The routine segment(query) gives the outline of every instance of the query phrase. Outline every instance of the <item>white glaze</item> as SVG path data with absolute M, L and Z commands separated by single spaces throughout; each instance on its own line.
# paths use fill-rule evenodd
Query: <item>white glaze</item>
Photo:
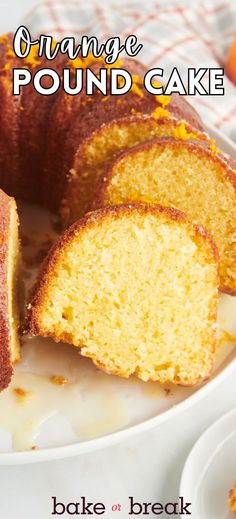
M 80 357 L 76 348 L 61 344 L 56 344 L 48 339 L 34 338 L 36 339 L 24 339 L 21 362 L 17 365 L 11 384 L 7 390 L 0 394 L 0 430 L 7 430 L 11 435 L 13 445 L 3 449 L 0 433 L 0 450 L 28 450 L 35 446 L 40 447 L 40 433 L 49 418 L 61 414 L 71 426 L 73 432 L 69 441 L 85 440 L 104 435 L 160 413 L 187 398 L 199 388 L 174 387 L 170 385 L 162 386 L 157 383 L 144 383 L 133 378 L 126 380 L 107 375 L 95 367 L 89 360 Z M 37 269 L 37 262 L 33 259 L 38 256 L 39 250 L 56 237 L 56 233 L 51 228 L 52 217 L 45 212 L 35 207 L 24 206 L 21 219 L 27 243 L 24 247 L 24 256 L 27 260 L 25 267 L 25 282 L 27 288 L 31 285 Z M 236 298 L 221 294 L 219 309 L 219 335 L 225 337 L 220 342 L 215 370 L 224 364 L 235 346 L 231 338 L 225 336 L 224 330 L 236 338 Z M 68 381 L 63 387 L 52 382 L 52 376 L 64 376 Z M 46 446 L 59 445 L 61 440 L 57 440 L 58 431 L 55 425 L 53 432 L 54 437 Z M 21 398 L 14 392 L 18 387 L 26 392 L 26 396 Z M 32 259 L 33 269 L 28 268 Z

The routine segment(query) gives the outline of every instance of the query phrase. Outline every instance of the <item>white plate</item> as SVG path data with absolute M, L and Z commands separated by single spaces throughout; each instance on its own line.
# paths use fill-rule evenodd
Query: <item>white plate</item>
M 0 464 L 11 464 L 28 463 L 71 456 L 104 447 L 157 425 L 189 407 L 213 389 L 235 369 L 236 373 L 235 343 L 223 332 L 225 338 L 218 353 L 218 358 L 214 373 L 210 381 L 195 388 L 184 388 L 167 385 L 163 387 L 156 383 L 143 383 L 133 378 L 126 380 L 107 375 L 95 368 L 89 360 L 80 358 L 75 348 L 40 338 L 24 340 L 21 363 L 17 367 L 10 387 L 0 395 Z M 27 284 L 32 282 L 32 262 L 36 264 L 55 237 L 52 215 L 36 207 L 23 206 L 21 219 L 24 235 L 23 244 L 26 257 L 25 280 Z M 220 328 L 236 338 L 236 299 L 223 294 L 220 305 Z M 210 128 L 210 132 L 224 151 L 236 159 L 236 147 L 229 140 L 216 131 Z M 52 383 L 52 376 L 63 376 L 67 382 L 63 387 Z M 19 395 L 19 389 L 27 391 L 24 398 Z M 37 250 L 30 247 L 34 239 Z
M 184 496 L 185 501 L 192 502 L 192 515 L 193 519 L 229 519 L 235 517 L 230 512 L 227 505 L 228 494 L 233 485 L 236 480 L 236 408 L 216 422 L 202 435 L 193 448 L 187 460 L 183 471 L 180 488 L 180 495 Z

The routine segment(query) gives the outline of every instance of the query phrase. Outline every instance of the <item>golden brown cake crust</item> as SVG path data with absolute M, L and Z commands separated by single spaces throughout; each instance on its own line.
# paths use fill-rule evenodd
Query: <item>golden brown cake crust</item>
M 42 301 L 42 295 L 44 287 L 48 282 L 51 276 L 53 276 L 56 262 L 58 256 L 67 244 L 73 239 L 74 235 L 90 227 L 95 226 L 97 222 L 100 222 L 105 219 L 108 214 L 115 218 L 125 214 L 133 213 L 134 210 L 143 214 L 149 213 L 158 214 L 164 213 L 171 219 L 180 223 L 190 222 L 184 213 L 176 209 L 168 207 L 164 207 L 159 205 L 151 205 L 140 203 L 129 203 L 113 206 L 108 206 L 86 214 L 86 215 L 67 229 L 61 237 L 52 248 L 43 263 L 36 282 L 29 297 L 29 302 L 27 306 L 27 316 L 25 332 L 31 336 L 38 335 L 42 332 L 38 323 L 38 310 Z M 195 235 L 203 237 L 210 245 L 213 252 L 214 259 L 218 262 L 218 251 L 209 233 L 201 226 L 192 224 L 195 231 Z M 52 335 L 56 341 L 55 335 Z M 68 340 L 64 337 L 65 342 Z
M 25 66 L 30 70 L 33 76 L 40 68 L 51 67 L 51 62 L 44 58 L 30 57 L 22 60 L 14 54 L 13 45 L 13 34 L 9 33 L 0 37 L 0 94 L 1 100 L 0 123 L 0 187 L 10 195 L 32 202 L 42 202 L 41 189 L 43 183 L 42 174 L 42 168 L 44 160 L 45 141 L 46 137 L 47 121 L 55 96 L 43 96 L 37 93 L 32 83 L 21 89 L 20 95 L 13 95 L 12 91 L 13 85 L 13 76 L 12 72 L 14 68 L 21 68 Z M 65 57 L 59 57 L 54 60 L 54 69 L 61 71 Z M 47 76 L 41 82 L 44 87 L 50 85 L 50 80 Z
M 228 158 L 221 153 L 213 153 L 210 148 L 208 142 L 205 140 L 196 140 L 191 139 L 187 140 L 175 139 L 171 137 L 162 137 L 151 139 L 150 141 L 142 143 L 130 149 L 121 152 L 114 161 L 111 166 L 108 167 L 105 175 L 101 180 L 96 193 L 93 206 L 95 209 L 105 205 L 105 197 L 107 189 L 110 184 L 113 174 L 113 169 L 125 157 L 134 155 L 139 151 L 145 151 L 154 146 L 161 148 L 167 144 L 173 148 L 178 150 L 178 147 L 186 147 L 191 152 L 197 155 L 204 155 L 212 160 L 216 163 L 220 163 L 225 172 L 226 177 L 228 178 L 236 191 L 236 162 Z M 165 123 L 168 123 L 168 118 Z
M 61 94 L 55 104 L 55 110 L 51 111 L 50 126 L 50 135 L 55 131 L 54 142 L 48 137 L 48 147 L 46 155 L 45 175 L 47 171 L 48 180 L 55 172 L 54 197 L 49 196 L 48 183 L 45 183 L 45 191 L 44 195 L 47 206 L 47 198 L 51 199 L 48 203 L 54 204 L 54 209 L 60 207 L 62 199 L 64 205 L 70 205 L 70 171 L 74 170 L 80 174 L 80 159 L 83 152 L 83 145 L 93 132 L 95 132 L 104 125 L 109 124 L 111 120 L 118 120 L 133 113 L 150 115 L 157 107 L 161 107 L 161 103 L 157 101 L 156 96 L 150 94 L 138 83 L 138 94 L 132 90 L 125 95 L 109 95 L 105 97 L 99 93 L 90 97 L 82 93 L 74 99 Z M 177 94 L 173 94 L 167 107 L 169 114 L 179 120 L 184 120 L 197 130 L 204 131 L 203 123 L 193 107 L 184 99 Z M 126 59 L 123 64 L 132 74 L 139 75 L 142 69 L 142 76 L 147 69 L 136 60 Z
M 8 386 L 11 379 L 13 368 L 12 370 L 11 355 L 10 332 L 10 327 L 8 311 L 8 292 L 7 279 L 8 257 L 8 238 L 10 230 L 10 208 L 11 198 L 6 195 L 1 189 L 0 192 L 0 214 L 1 212 L 0 221 L 0 274 L 1 284 L 0 307 L 0 391 Z

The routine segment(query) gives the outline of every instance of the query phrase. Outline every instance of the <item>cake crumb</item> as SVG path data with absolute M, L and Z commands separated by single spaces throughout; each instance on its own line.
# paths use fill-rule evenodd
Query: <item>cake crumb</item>
M 235 481 L 234 487 L 229 491 L 228 500 L 228 506 L 232 513 L 234 513 L 236 516 L 236 483 Z
M 211 139 L 210 142 L 210 148 L 213 153 L 218 154 L 220 153 L 220 151 L 216 144 L 214 139 Z
M 51 377 L 51 382 L 56 385 L 63 386 L 64 386 L 68 383 L 68 379 L 65 377 L 60 375 L 56 375 Z
M 172 393 L 170 388 L 164 388 L 165 395 L 166 397 L 171 396 L 174 394 Z
M 24 403 L 22 402 L 27 402 L 32 394 L 31 392 L 27 391 L 20 387 L 15 387 L 17 388 L 13 388 L 13 392 L 19 402 Z

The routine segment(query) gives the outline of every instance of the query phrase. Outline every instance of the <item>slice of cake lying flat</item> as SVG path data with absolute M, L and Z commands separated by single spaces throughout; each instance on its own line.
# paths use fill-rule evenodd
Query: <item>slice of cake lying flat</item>
M 30 335 L 50 336 L 56 341 L 64 341 L 78 347 L 82 355 L 91 358 L 96 365 L 111 374 L 127 377 L 133 374 L 145 381 L 171 382 L 184 385 L 193 385 L 207 378 L 212 369 L 216 344 L 215 332 L 216 312 L 218 297 L 218 264 L 217 251 L 205 230 L 190 223 L 184 214 L 174 209 L 138 204 L 132 204 L 106 208 L 90 213 L 67 230 L 49 253 L 32 293 L 28 309 L 28 321 L 27 330 Z
M 235 165 L 199 142 L 170 139 L 156 139 L 150 142 L 134 148 L 122 154 L 110 167 L 101 186 L 95 206 L 111 205 L 133 201 L 143 201 L 151 203 L 156 203 L 177 208 L 185 212 L 192 221 L 205 227 L 211 234 L 218 248 L 220 257 L 220 280 L 221 290 L 236 296 L 236 169 Z
M 236 516 L 236 483 L 235 483 L 233 488 L 230 490 L 228 500 L 228 506 L 232 513 L 234 513 Z
M 18 295 L 18 279 L 20 259 L 18 231 L 18 218 L 15 201 L 0 190 L 0 278 L 1 282 L 0 303 L 0 391 L 7 387 L 11 379 L 13 369 L 13 365 L 19 358 L 19 353 L 20 347 L 18 334 L 19 330 Z

